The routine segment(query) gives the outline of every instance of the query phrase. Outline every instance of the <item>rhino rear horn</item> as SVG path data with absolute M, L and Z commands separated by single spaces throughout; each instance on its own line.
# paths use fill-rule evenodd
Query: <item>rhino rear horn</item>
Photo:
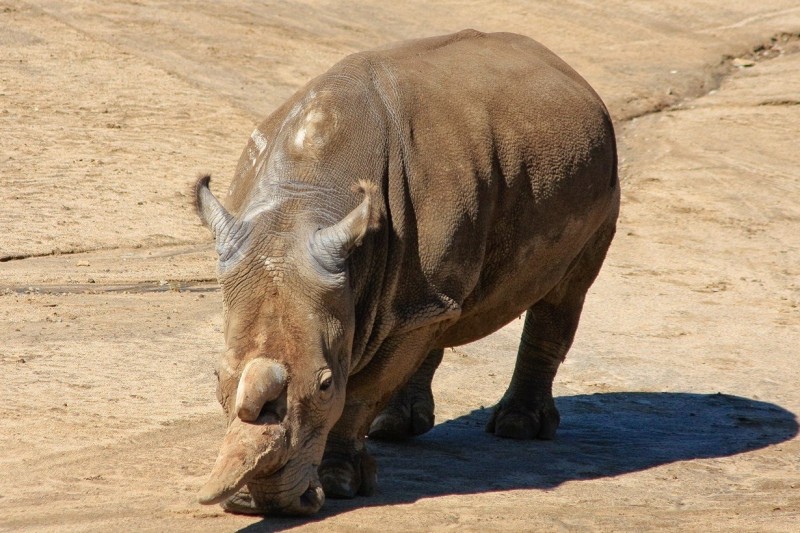
M 319 229 L 314 235 L 312 242 L 312 249 L 317 258 L 327 270 L 334 272 L 343 269 L 344 263 L 355 247 L 360 246 L 365 236 L 379 226 L 379 210 L 373 199 L 376 195 L 377 189 L 376 185 L 368 182 L 360 182 L 354 189 L 364 195 L 362 202 L 339 222 L 326 228 Z
M 216 250 L 223 262 L 231 256 L 233 251 L 237 249 L 246 232 L 243 223 L 237 220 L 233 215 L 228 212 L 209 189 L 210 175 L 204 175 L 198 179 L 195 185 L 195 207 L 201 221 L 212 231 L 216 245 Z

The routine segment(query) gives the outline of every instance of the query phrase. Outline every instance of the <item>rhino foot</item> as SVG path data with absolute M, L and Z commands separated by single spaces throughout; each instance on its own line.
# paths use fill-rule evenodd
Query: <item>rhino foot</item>
M 391 441 L 399 441 L 428 432 L 434 425 L 435 420 L 434 409 L 434 402 L 432 394 L 429 389 L 415 393 L 405 390 L 400 392 L 382 412 L 372 422 L 368 435 L 373 439 Z
M 560 415 L 551 397 L 549 400 L 530 408 L 511 401 L 502 400 L 495 408 L 491 418 L 487 424 L 486 431 L 500 437 L 527 440 L 535 439 L 552 440 L 560 423 Z
M 364 448 L 360 451 L 353 454 L 345 454 L 338 452 L 327 452 L 319 468 L 319 477 L 326 497 L 349 499 L 357 495 L 368 496 L 374 494 L 377 484 L 377 467 L 374 460 Z

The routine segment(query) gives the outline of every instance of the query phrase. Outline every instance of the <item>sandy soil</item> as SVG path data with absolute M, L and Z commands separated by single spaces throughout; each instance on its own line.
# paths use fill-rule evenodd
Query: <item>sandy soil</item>
M 0 1 L 0 410 L 0 531 L 219 530 L 563 530 L 800 531 L 799 349 L 800 343 L 800 149 L 800 9 L 793 0 L 748 1 L 470 2 L 330 2 L 71 2 Z M 197 172 L 213 171 L 217 192 L 224 190 L 252 126 L 304 82 L 349 52 L 407 38 L 466 28 L 523 32 L 548 45 L 584 74 L 610 106 L 621 138 L 623 208 L 618 236 L 587 304 L 577 340 L 557 379 L 556 392 L 564 423 L 555 442 L 510 443 L 484 434 L 481 427 L 510 378 L 521 321 L 477 343 L 448 351 L 435 382 L 439 423 L 430 433 L 405 445 L 370 444 L 380 466 L 380 493 L 375 497 L 331 502 L 312 520 L 240 517 L 195 504 L 194 495 L 209 471 L 225 427 L 213 393 L 212 361 L 222 346 L 220 293 L 216 290 L 213 248 L 190 208 L 188 188 Z

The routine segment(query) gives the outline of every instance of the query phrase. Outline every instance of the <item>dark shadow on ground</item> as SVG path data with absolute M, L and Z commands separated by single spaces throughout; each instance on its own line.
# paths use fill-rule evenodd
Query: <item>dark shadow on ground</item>
M 481 409 L 439 425 L 425 435 L 404 443 L 369 442 L 369 448 L 379 464 L 379 493 L 374 497 L 349 500 L 328 500 L 321 512 L 313 517 L 300 519 L 269 517 L 242 530 L 248 532 L 281 530 L 316 521 L 360 507 L 409 503 L 420 499 L 453 494 L 469 494 L 520 489 L 549 489 L 568 481 L 616 476 L 678 461 L 729 456 L 758 449 L 793 438 L 798 432 L 798 423 L 794 414 L 774 404 L 724 394 L 644 393 L 609 393 L 556 398 L 563 422 L 554 441 L 514 441 L 497 438 L 482 431 L 491 410 Z

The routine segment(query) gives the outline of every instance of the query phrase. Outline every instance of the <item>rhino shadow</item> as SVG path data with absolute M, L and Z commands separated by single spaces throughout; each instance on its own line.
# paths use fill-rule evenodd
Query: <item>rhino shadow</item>
M 791 439 L 798 434 L 798 424 L 794 414 L 774 404 L 724 394 L 711 394 L 633 392 L 629 393 L 605 393 L 556 398 L 556 403 L 562 415 L 562 422 L 555 441 L 513 441 L 486 434 L 483 429 L 491 409 L 481 409 L 435 426 L 429 433 L 403 443 L 369 442 L 369 449 L 379 464 L 379 492 L 375 496 L 350 500 L 328 500 L 318 515 L 301 519 L 269 517 L 242 530 L 246 532 L 277 531 L 320 520 L 358 508 L 411 503 L 420 499 L 439 496 L 527 489 L 550 489 L 568 481 L 616 476 L 679 461 L 729 456 L 754 450 Z

